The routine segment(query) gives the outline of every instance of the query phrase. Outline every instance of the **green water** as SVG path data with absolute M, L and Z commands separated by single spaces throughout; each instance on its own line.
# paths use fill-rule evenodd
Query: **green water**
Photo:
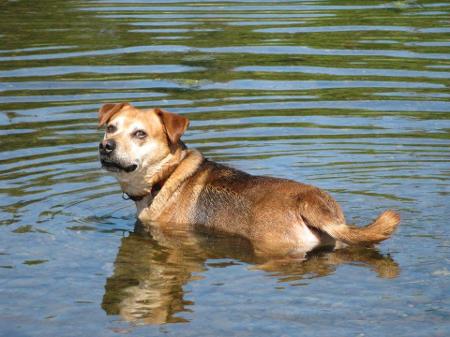
M 443 1 L 252 1 L 215 1 L 75 0 L 0 1 L 0 337 L 49 336 L 450 336 L 450 99 L 450 3 Z M 102 103 L 128 101 L 139 107 L 159 107 L 188 116 L 192 125 L 184 137 L 188 146 L 200 149 L 207 157 L 255 174 L 279 176 L 313 184 L 330 191 L 342 206 L 350 223 L 366 224 L 388 207 L 401 212 L 402 224 L 395 236 L 375 249 L 353 249 L 317 254 L 304 261 L 287 263 L 257 260 L 246 243 L 234 238 L 184 233 L 168 237 L 154 230 L 150 234 L 135 227 L 135 211 L 133 203 L 123 200 L 115 180 L 100 169 L 96 149 L 102 133 L 97 127 L 97 111 Z

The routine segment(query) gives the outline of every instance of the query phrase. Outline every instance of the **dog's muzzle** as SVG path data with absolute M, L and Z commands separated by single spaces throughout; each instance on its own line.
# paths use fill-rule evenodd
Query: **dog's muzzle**
M 117 146 L 116 142 L 111 139 L 103 140 L 99 145 L 100 160 L 103 168 L 109 171 L 114 172 L 119 172 L 123 171 L 129 173 L 135 171 L 139 165 L 133 164 L 125 164 L 118 160 L 114 156 L 114 152 Z

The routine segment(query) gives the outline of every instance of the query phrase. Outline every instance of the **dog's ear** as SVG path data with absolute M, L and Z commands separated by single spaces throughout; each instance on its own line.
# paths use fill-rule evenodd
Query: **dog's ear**
M 165 129 L 166 133 L 171 145 L 176 145 L 186 130 L 189 125 L 189 121 L 186 117 L 163 110 L 159 108 L 156 108 L 155 111 L 160 118 Z
M 100 127 L 104 125 L 110 120 L 113 115 L 120 111 L 123 107 L 128 106 L 132 106 L 128 103 L 122 102 L 124 103 L 109 103 L 103 104 L 99 111 L 99 121 L 98 126 Z

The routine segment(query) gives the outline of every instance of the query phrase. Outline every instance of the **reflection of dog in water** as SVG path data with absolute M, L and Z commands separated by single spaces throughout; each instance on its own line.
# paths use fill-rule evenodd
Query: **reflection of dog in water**
M 139 220 L 146 224 L 157 223 L 160 228 L 175 230 L 177 226 L 195 228 L 201 227 L 209 230 L 237 235 L 250 240 L 256 252 L 266 256 L 302 256 L 308 251 L 325 246 L 336 248 L 351 246 L 369 246 L 389 238 L 400 221 L 399 215 L 393 211 L 386 211 L 370 224 L 364 227 L 356 227 L 347 224 L 340 206 L 330 195 L 318 188 L 289 180 L 251 175 L 207 160 L 197 150 L 188 150 L 180 138 L 188 126 L 187 118 L 159 109 L 140 110 L 127 103 L 106 104 L 100 109 L 99 124 L 106 125 L 106 133 L 99 147 L 102 166 L 115 174 L 124 193 L 136 203 Z
M 253 254 L 253 250 L 249 242 L 242 238 L 223 235 L 208 236 L 204 234 L 184 231 L 165 233 L 156 227 L 145 228 L 137 226 L 136 231 L 123 239 L 115 262 L 113 275 L 107 279 L 102 305 L 107 314 L 120 316 L 127 321 L 144 324 L 157 324 L 186 321 L 178 315 L 195 309 L 195 303 L 184 300 L 184 286 L 194 279 L 198 279 L 207 267 L 219 267 L 226 268 L 231 265 L 242 262 L 250 264 L 250 269 L 262 269 L 281 282 L 291 284 L 314 277 L 322 277 L 333 273 L 340 264 L 353 264 L 371 269 L 381 277 L 392 278 L 399 274 L 399 266 L 388 256 L 382 256 L 377 250 L 370 248 L 346 248 L 334 251 L 316 252 L 303 261 L 292 259 L 277 259 L 271 260 Z M 208 263 L 208 259 L 225 259 L 219 263 Z

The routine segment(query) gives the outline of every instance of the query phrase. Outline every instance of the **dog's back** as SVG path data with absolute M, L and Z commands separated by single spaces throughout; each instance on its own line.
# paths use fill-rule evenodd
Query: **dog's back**
M 387 211 L 371 224 L 365 227 L 356 227 L 347 225 L 341 208 L 329 194 L 313 186 L 299 183 L 291 180 L 252 175 L 205 159 L 186 185 L 181 195 L 189 198 L 192 194 L 189 190 L 196 186 L 203 185 L 196 199 L 192 222 L 212 230 L 240 235 L 249 239 L 254 243 L 256 248 L 264 252 L 277 255 L 308 251 L 320 246 L 371 245 L 388 238 L 399 224 L 399 217 L 394 211 Z

